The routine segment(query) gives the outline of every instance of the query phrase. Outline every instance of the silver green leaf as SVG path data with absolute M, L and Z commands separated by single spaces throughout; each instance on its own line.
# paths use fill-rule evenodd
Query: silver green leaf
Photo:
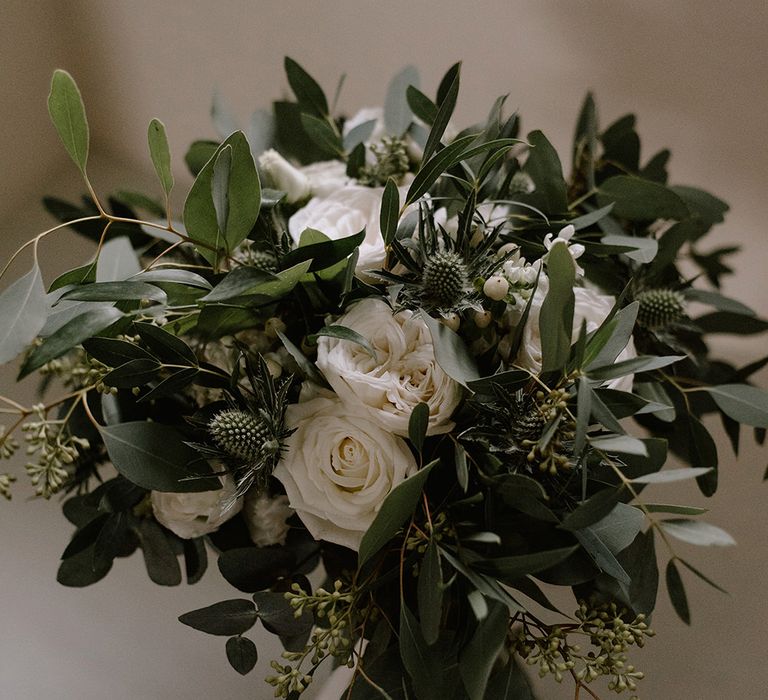
M 48 110 L 53 123 L 68 153 L 81 172 L 85 173 L 89 150 L 89 130 L 85 110 L 80 91 L 71 75 L 66 70 L 58 69 L 53 74 L 48 102 Z

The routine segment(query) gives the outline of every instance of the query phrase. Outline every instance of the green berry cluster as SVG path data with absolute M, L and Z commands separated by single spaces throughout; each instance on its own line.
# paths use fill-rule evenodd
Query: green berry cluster
M 405 143 L 399 138 L 386 137 L 377 144 L 371 144 L 370 149 L 375 159 L 375 163 L 362 167 L 358 175 L 358 180 L 361 184 L 369 186 L 384 186 L 390 177 L 399 182 L 409 169 L 409 161 Z

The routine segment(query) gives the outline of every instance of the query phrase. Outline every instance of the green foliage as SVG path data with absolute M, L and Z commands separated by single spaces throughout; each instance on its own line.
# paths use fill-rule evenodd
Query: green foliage
M 48 102 L 48 108 L 51 119 L 68 153 L 83 174 L 85 174 L 89 149 L 89 130 L 85 110 L 79 89 L 71 75 L 65 70 L 57 69 L 53 75 Z
M 35 264 L 32 269 L 0 294 L 0 317 L 4 320 L 0 330 L 0 364 L 8 362 L 16 357 L 34 340 L 45 324 L 49 309 L 39 267 Z

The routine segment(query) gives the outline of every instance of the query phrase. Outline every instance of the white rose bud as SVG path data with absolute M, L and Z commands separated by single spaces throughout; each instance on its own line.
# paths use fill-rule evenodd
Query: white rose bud
M 278 333 L 284 333 L 287 327 L 284 321 L 277 317 L 271 317 L 264 323 L 264 331 L 267 336 L 268 337 L 274 340 L 278 337 Z
M 495 301 L 503 300 L 507 295 L 509 291 L 509 282 L 503 277 L 499 275 L 492 275 L 485 283 L 483 287 L 483 292 L 485 296 Z
M 336 323 L 351 329 L 368 339 L 376 354 L 375 360 L 366 349 L 351 341 L 323 336 L 318 339 L 316 363 L 335 391 L 352 411 L 362 410 L 375 424 L 398 435 L 407 436 L 410 416 L 416 405 L 423 402 L 429 406 L 428 436 L 449 432 L 454 425 L 450 419 L 462 396 L 461 387 L 445 373 L 435 359 L 432 337 L 424 321 L 409 310 L 395 314 L 383 300 L 369 297 L 355 304 Z
M 385 499 L 394 488 L 417 470 L 416 462 L 405 441 L 353 411 L 339 400 L 321 397 L 288 406 L 285 423 L 296 431 L 286 440 L 286 450 L 273 475 L 283 484 L 291 505 L 314 537 L 357 550 L 364 534 L 372 523 Z
M 289 528 L 287 520 L 294 512 L 290 506 L 288 496 L 280 495 L 272 498 L 265 494 L 256 492 L 252 490 L 246 495 L 243 510 L 243 514 L 251 539 L 257 546 L 262 547 L 285 544 Z
M 295 203 L 309 198 L 311 191 L 309 178 L 297 168 L 290 163 L 274 149 L 268 149 L 259 158 L 259 165 L 275 188 L 286 193 L 286 202 Z
M 151 504 L 155 518 L 164 526 L 182 539 L 193 539 L 213 532 L 242 509 L 242 499 L 233 500 L 235 493 L 235 483 L 229 475 L 221 477 L 222 490 L 192 493 L 174 493 L 151 491 Z

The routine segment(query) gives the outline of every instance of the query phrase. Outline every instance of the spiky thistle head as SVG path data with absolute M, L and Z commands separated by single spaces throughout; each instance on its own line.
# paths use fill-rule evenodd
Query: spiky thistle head
M 449 308 L 459 305 L 466 295 L 469 284 L 469 279 L 467 267 L 460 255 L 453 251 L 439 251 L 427 259 L 423 267 L 422 276 L 422 282 L 425 296 L 435 301 L 438 306 Z
M 659 330 L 667 327 L 685 317 L 685 310 L 684 297 L 681 292 L 670 289 L 652 289 L 641 292 L 636 298 L 639 303 L 638 315 L 637 320 L 640 325 L 651 330 Z
M 225 453 L 232 458 L 249 464 L 261 460 L 266 452 L 272 451 L 274 442 L 268 425 L 262 418 L 254 414 L 237 409 L 227 409 L 216 414 L 207 426 L 215 444 Z

